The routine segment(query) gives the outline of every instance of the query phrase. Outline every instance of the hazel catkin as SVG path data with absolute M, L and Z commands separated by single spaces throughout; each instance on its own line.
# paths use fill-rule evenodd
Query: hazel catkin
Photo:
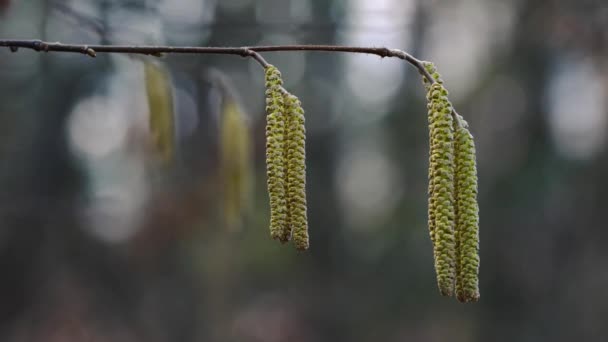
M 309 241 L 307 215 L 306 188 L 305 141 L 305 119 L 300 100 L 294 95 L 285 92 L 284 97 L 286 120 L 286 148 L 287 170 L 287 202 L 289 223 L 292 229 L 292 239 L 297 250 L 306 250 L 309 246 Z
M 435 206 L 433 192 L 434 194 L 434 186 L 431 177 L 435 172 L 434 168 L 435 164 L 431 162 L 432 153 L 429 156 L 429 176 L 428 199 L 428 224 L 431 241 L 434 245 L 435 235 L 434 233 L 435 229 L 435 214 L 436 210 Z M 444 83 L 436 69 L 435 65 L 431 62 L 423 61 L 422 64 L 439 85 Z M 430 90 L 431 84 L 429 80 L 423 75 L 422 80 L 427 92 Z M 431 135 L 433 115 L 428 115 L 429 123 L 429 136 Z M 431 110 L 431 102 L 428 101 L 427 109 Z M 447 91 L 443 87 L 442 91 L 447 97 Z
M 150 131 L 154 147 L 163 162 L 170 162 L 173 157 L 175 148 L 174 117 L 173 101 L 170 75 L 168 70 L 161 64 L 147 60 L 144 60 L 144 72 L 145 82 L 149 111 L 149 123 Z
M 433 243 L 436 273 L 439 290 L 442 295 L 452 296 L 454 291 L 456 249 L 454 231 L 455 217 L 454 194 L 454 142 L 452 108 L 443 85 L 439 83 L 434 83 L 428 89 L 427 97 L 429 112 L 430 138 L 429 188 L 431 192 L 429 203 L 431 207 L 429 221 L 434 223 L 431 233 Z
M 423 61 L 422 64 L 426 70 L 433 78 L 437 83 L 444 84 L 443 80 L 438 72 L 434 63 L 427 61 Z M 422 75 L 422 80 L 424 85 L 427 90 L 431 86 L 431 82 L 428 80 L 426 76 Z
M 220 156 L 220 167 L 222 178 L 223 195 L 222 197 L 224 217 L 224 223 L 227 228 L 231 230 L 236 230 L 242 226 L 242 219 L 246 210 L 251 188 L 251 148 L 250 144 L 251 138 L 250 130 L 244 113 L 240 106 L 235 99 L 226 94 L 223 100 L 220 121 Z
M 285 109 L 282 90 L 282 80 L 280 71 L 275 66 L 269 65 L 265 69 L 266 103 L 267 122 L 266 125 L 266 160 L 267 182 L 270 204 L 270 234 L 273 239 L 277 239 L 283 243 L 289 241 L 291 233 L 287 220 L 288 213 L 286 200 L 285 167 L 285 123 L 286 125 Z
M 456 295 L 459 301 L 464 302 L 477 301 L 479 297 L 478 277 L 479 267 L 479 222 L 477 193 L 476 151 L 473 137 L 466 127 L 466 122 L 460 118 L 454 123 L 455 129 L 455 157 L 456 215 L 457 266 Z

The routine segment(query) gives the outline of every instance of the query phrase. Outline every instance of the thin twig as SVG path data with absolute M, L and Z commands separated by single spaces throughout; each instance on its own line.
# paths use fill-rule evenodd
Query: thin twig
M 391 49 L 384 47 L 361 47 L 345 46 L 323 45 L 278 45 L 274 46 L 261 46 L 247 47 L 252 50 L 259 52 L 301 51 L 314 51 L 335 52 L 356 53 L 373 54 L 382 57 L 396 57 L 404 60 L 416 67 L 419 71 L 433 83 L 435 82 L 434 78 L 427 71 L 422 64 L 422 62 L 404 51 L 396 49 Z
M 435 81 L 422 64 L 422 62 L 404 51 L 396 49 L 389 49 L 385 47 L 364 47 L 321 45 L 286 45 L 239 47 L 188 47 L 154 46 L 100 45 L 64 44 L 57 42 L 46 42 L 39 40 L 0 40 L 0 46 L 9 47 L 13 52 L 20 48 L 24 48 L 47 52 L 51 51 L 80 53 L 95 57 L 97 53 L 128 53 L 158 56 L 164 53 L 195 54 L 214 54 L 237 55 L 244 57 L 251 57 L 264 67 L 269 65 L 259 53 L 264 52 L 295 51 L 318 51 L 373 54 L 382 57 L 394 57 L 402 59 L 413 65 L 429 80 L 434 84 Z
M 262 65 L 262 67 L 267 68 L 269 65 L 265 59 L 257 52 L 251 49 L 244 48 L 248 51 L 249 55 L 250 56 L 255 59 L 258 63 Z

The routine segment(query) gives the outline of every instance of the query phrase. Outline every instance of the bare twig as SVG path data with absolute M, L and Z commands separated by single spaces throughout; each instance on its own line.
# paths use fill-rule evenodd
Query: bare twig
M 297 51 L 316 51 L 372 54 L 382 57 L 394 57 L 402 59 L 416 67 L 421 74 L 434 83 L 434 79 L 423 66 L 421 61 L 401 50 L 382 47 L 360 47 L 325 45 L 284 45 L 240 47 L 188 47 L 154 46 L 108 45 L 63 44 L 58 42 L 46 42 L 39 40 L 0 40 L 0 46 L 9 47 L 14 53 L 19 48 L 25 48 L 37 51 L 51 52 L 49 51 L 80 53 L 95 57 L 97 53 L 126 53 L 158 56 L 164 53 L 195 54 L 214 54 L 237 55 L 244 57 L 251 57 L 264 67 L 269 65 L 259 53 L 264 52 Z
M 94 45 L 72 44 L 64 44 L 57 42 L 46 42 L 39 40 L 0 40 L 0 46 L 8 46 L 14 53 L 19 48 L 25 48 L 37 51 L 52 52 L 65 52 L 80 53 L 95 57 L 97 53 L 126 53 L 159 56 L 164 53 L 217 54 L 238 55 L 244 57 L 250 57 L 254 59 L 265 68 L 268 64 L 259 53 L 251 49 L 244 47 L 182 47 L 160 46 L 137 46 L 115 45 Z
M 373 54 L 382 57 L 396 57 L 404 60 L 416 67 L 422 74 L 434 83 L 434 79 L 423 66 L 421 61 L 401 50 L 395 49 L 391 49 L 384 47 L 361 47 L 345 46 L 323 45 L 279 45 L 275 46 L 261 46 L 249 47 L 249 49 L 259 52 L 301 51 L 314 51 L 335 52 L 356 53 Z

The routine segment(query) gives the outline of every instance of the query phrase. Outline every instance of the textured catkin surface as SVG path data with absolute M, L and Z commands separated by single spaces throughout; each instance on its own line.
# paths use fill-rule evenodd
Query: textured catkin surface
M 436 66 L 432 62 L 424 61 L 422 63 L 425 68 L 434 79 L 437 83 L 444 84 L 443 80 L 437 70 Z M 431 86 L 431 82 L 423 75 L 422 78 L 423 84 L 424 84 L 427 91 L 428 91 L 430 86 Z
M 456 159 L 455 163 L 456 179 L 456 237 L 458 248 L 456 294 L 458 300 L 462 302 L 477 301 L 479 297 L 478 277 L 479 269 L 479 221 L 477 197 L 477 179 L 474 138 L 465 126 L 455 123 L 455 149 Z
M 452 108 L 447 97 L 447 90 L 439 83 L 435 83 L 429 87 L 427 98 L 429 105 L 430 143 L 429 188 L 432 189 L 431 201 L 433 214 L 434 228 L 432 232 L 434 244 L 435 265 L 439 290 L 442 295 L 450 296 L 454 294 L 456 246 L 454 231 L 455 219 L 454 192 L 454 141 Z
M 285 151 L 285 128 L 286 122 L 285 109 L 282 90 L 282 81 L 280 71 L 275 67 L 271 65 L 266 68 L 265 76 L 266 96 L 266 111 L 267 115 L 266 132 L 266 152 L 267 182 L 270 204 L 270 233 L 272 238 L 286 243 L 290 238 L 290 232 L 287 220 L 288 213 L 286 199 L 286 185 L 285 181 L 286 175 L 285 164 L 286 160 Z
M 429 175 L 428 198 L 428 224 L 430 237 L 433 244 L 435 239 L 435 216 L 436 208 L 433 195 L 434 191 L 433 184 L 431 177 L 435 172 L 434 168 L 435 164 L 431 162 L 432 153 L 429 155 Z M 423 62 L 423 64 L 427 70 L 439 84 L 444 84 L 440 77 L 438 73 L 434 64 L 430 62 Z M 423 83 L 427 92 L 431 91 L 430 90 L 431 84 L 427 78 L 423 76 Z M 429 114 L 428 116 L 429 124 L 429 137 L 432 133 L 432 124 L 433 116 Z M 431 103 L 429 100 L 427 108 L 430 112 L 431 109 Z
M 302 108 L 301 103 L 297 97 L 288 93 L 285 93 L 284 101 L 286 110 L 287 122 L 286 131 L 287 141 L 286 145 L 287 167 L 287 204 L 289 212 L 288 216 L 292 229 L 293 234 L 292 239 L 296 248 L 300 250 L 308 249 L 309 243 L 306 196 L 305 133 L 305 123 L 304 112 Z

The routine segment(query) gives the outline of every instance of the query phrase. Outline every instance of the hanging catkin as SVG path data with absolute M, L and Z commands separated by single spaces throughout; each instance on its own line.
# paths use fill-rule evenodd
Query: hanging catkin
M 429 175 L 428 198 L 428 224 L 431 241 L 434 245 L 435 235 L 434 233 L 435 229 L 435 216 L 436 208 L 434 200 L 434 190 L 433 192 L 434 185 L 431 178 L 435 171 L 434 169 L 435 163 L 431 162 L 432 153 L 429 156 Z M 423 64 L 425 68 L 438 83 L 443 84 L 443 81 L 437 71 L 435 65 L 431 62 L 424 61 Z M 431 107 L 431 102 L 429 101 L 427 105 L 427 109 L 429 110 L 428 121 L 429 119 L 429 137 L 432 133 L 432 123 L 433 117 L 430 113 Z M 427 78 L 423 76 L 423 83 L 428 93 L 429 89 L 430 91 L 431 83 Z M 432 152 L 432 146 L 430 151 Z
M 434 63 L 427 61 L 423 61 L 422 63 L 424 67 L 437 83 L 443 84 L 443 80 L 438 72 Z M 431 84 L 431 82 L 425 77 L 427 76 L 422 75 L 423 84 L 424 84 L 427 91 Z
M 224 216 L 224 223 L 229 230 L 237 230 L 241 226 L 249 198 L 251 185 L 251 161 L 250 130 L 245 115 L 236 100 L 226 93 L 223 98 L 220 121 L 220 167 L 222 178 L 222 200 Z
M 455 150 L 456 214 L 457 268 L 456 293 L 458 301 L 464 302 L 477 301 L 479 297 L 478 279 L 479 263 L 479 222 L 477 196 L 477 188 L 476 155 L 473 137 L 467 128 L 467 123 L 460 118 L 454 122 L 455 132 Z
M 267 181 L 270 203 L 270 234 L 273 239 L 277 239 L 283 242 L 287 242 L 290 238 L 290 231 L 287 219 L 288 212 L 286 201 L 285 167 L 286 163 L 285 150 L 285 110 L 282 89 L 282 84 L 281 73 L 276 67 L 269 65 L 266 69 L 265 73 L 267 125 L 266 126 L 266 149 Z
M 306 250 L 309 246 L 306 194 L 305 135 L 305 118 L 301 103 L 297 97 L 289 93 L 285 92 L 284 99 L 287 122 L 286 129 L 287 188 L 287 202 L 289 222 L 292 228 L 292 239 L 297 250 Z
M 149 125 L 153 143 L 156 151 L 160 156 L 162 161 L 169 162 L 173 158 L 175 146 L 174 137 L 174 114 L 172 93 L 170 76 L 168 71 L 163 65 L 149 60 L 144 60 L 144 72 L 145 82 L 149 111 Z
M 452 296 L 454 291 L 455 271 L 455 243 L 454 228 L 455 218 L 454 195 L 454 142 L 452 108 L 447 97 L 447 92 L 441 83 L 434 83 L 429 88 L 427 95 L 429 106 L 430 140 L 430 153 L 429 178 L 432 191 L 431 200 L 433 211 L 434 230 L 432 231 L 436 272 L 439 290 L 442 295 Z

